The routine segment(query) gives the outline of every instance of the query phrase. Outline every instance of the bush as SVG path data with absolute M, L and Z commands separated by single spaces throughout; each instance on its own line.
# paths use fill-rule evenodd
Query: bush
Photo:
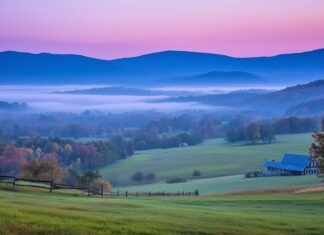
M 173 178 L 166 180 L 166 183 L 170 184 L 175 183 L 179 183 L 186 182 L 186 179 L 182 177 L 175 177 L 177 178 Z
M 131 178 L 132 180 L 138 182 L 139 184 L 142 180 L 143 182 L 144 176 L 143 172 L 139 171 L 135 173 Z
M 199 170 L 195 170 L 192 172 L 192 176 L 195 178 L 197 178 L 201 176 L 201 172 Z
M 96 182 L 90 186 L 92 187 L 90 188 L 92 192 L 97 193 L 101 193 L 102 188 L 104 190 L 111 190 L 112 188 L 112 184 L 111 186 L 110 182 L 106 181 L 102 182 Z
M 246 172 L 245 174 L 245 178 L 251 178 L 252 177 L 251 172 Z
M 245 174 L 245 178 L 258 177 L 262 176 L 264 174 L 262 172 L 258 171 L 253 171 L 251 172 L 246 172 Z

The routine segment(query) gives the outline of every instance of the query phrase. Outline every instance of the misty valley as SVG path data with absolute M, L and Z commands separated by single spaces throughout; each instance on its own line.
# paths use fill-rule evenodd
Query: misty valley
M 101 232 L 98 220 L 112 214 L 122 219 L 134 213 L 134 223 L 125 225 L 143 234 L 146 228 L 136 217 L 163 211 L 161 218 L 169 224 L 169 213 L 176 217 L 188 219 L 188 215 L 199 215 L 199 220 L 192 232 L 188 232 L 188 223 L 181 220 L 176 221 L 184 234 L 195 234 L 205 230 L 207 234 L 214 234 L 214 219 L 219 217 L 219 210 L 228 210 L 232 219 L 231 205 L 244 217 L 247 204 L 255 206 L 250 218 L 259 217 L 261 209 L 266 217 L 270 214 L 276 224 L 291 213 L 283 210 L 283 198 L 289 197 L 292 202 L 306 201 L 304 207 L 297 207 L 298 211 L 310 210 L 321 215 L 323 190 L 323 166 L 324 90 L 323 49 L 314 51 L 269 57 L 237 58 L 213 54 L 169 51 L 116 60 L 102 60 L 76 55 L 34 54 L 8 51 L 0 54 L 0 212 L 11 216 L 11 212 L 3 208 L 9 207 L 25 211 L 18 219 L 22 225 L 33 223 L 35 217 L 26 223 L 27 208 L 43 210 L 37 203 L 39 197 L 43 207 L 55 210 L 55 223 L 60 224 L 60 228 L 45 228 L 37 222 L 37 227 L 29 227 L 28 233 L 44 231 L 65 234 L 70 227 L 75 231 L 82 230 L 84 234 L 94 233 L 93 225 Z M 21 228 L 7 220 L 2 220 L 6 225 L 5 232 Z M 275 232 L 292 229 L 293 220 L 281 227 L 276 227 Z M 310 232 L 305 221 L 299 216 L 301 231 Z M 62 222 L 61 213 L 72 213 L 68 223 Z M 10 197 L 21 198 L 16 206 L 10 202 Z M 97 218 L 82 225 L 73 223 L 84 223 L 84 217 Z M 244 219 L 243 234 L 251 227 Z M 320 207 L 316 207 L 309 200 L 319 200 Z M 163 234 L 168 230 L 164 225 L 157 234 Z M 279 210 L 270 213 L 263 206 Z M 119 224 L 115 231 L 108 226 L 108 230 L 120 232 Z M 29 201 L 27 207 L 22 204 L 25 200 Z M 181 230 L 171 230 L 175 235 Z M 321 217 L 314 222 L 321 224 Z M 227 231 L 227 227 L 218 231 Z M 155 226 L 148 234 L 155 231 Z

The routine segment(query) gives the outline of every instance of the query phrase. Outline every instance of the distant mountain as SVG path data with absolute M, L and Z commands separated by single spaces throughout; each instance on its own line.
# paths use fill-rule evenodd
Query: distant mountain
M 314 51 L 274 56 L 270 57 L 242 58 L 237 58 L 221 55 L 204 53 L 173 51 L 168 51 L 150 54 L 131 58 L 112 60 L 102 60 L 76 55 L 58 55 L 45 53 L 37 54 L 14 52 L 0 52 L 0 83 L 5 84 L 106 84 L 128 85 L 135 83 L 139 86 L 156 86 L 163 82 L 169 86 L 182 83 L 170 78 L 177 78 L 181 80 L 185 77 L 191 77 L 194 81 L 202 79 L 204 77 L 212 83 L 219 84 L 219 80 L 224 82 L 226 76 L 234 80 L 233 71 L 240 71 L 242 77 L 247 76 L 256 79 L 258 76 L 272 83 L 282 84 L 283 83 L 294 84 L 307 81 L 324 78 L 324 49 Z
M 180 77 L 169 79 L 163 79 L 160 83 L 171 83 L 173 84 L 190 86 L 191 85 L 195 86 L 200 85 L 198 86 L 211 85 L 226 85 L 224 86 L 231 85 L 237 86 L 244 85 L 249 85 L 266 84 L 266 81 L 257 75 L 245 72 L 237 71 L 224 72 L 220 71 L 214 71 L 194 76 Z
M 68 84 L 81 84 L 117 82 L 121 79 L 131 76 L 135 76 L 137 75 L 136 71 L 130 71 L 124 68 L 118 66 L 109 61 L 94 59 L 77 55 L 58 55 L 45 53 L 37 54 L 14 52 L 9 51 L 0 53 L 0 83 L 5 84 Z
M 116 65 L 141 72 L 144 74 L 156 77 L 163 78 L 194 76 L 198 74 L 208 73 L 212 71 L 240 71 L 255 74 L 276 83 L 282 83 L 295 84 L 302 81 L 309 81 L 324 78 L 324 49 L 320 49 L 312 51 L 300 53 L 285 54 L 270 57 L 238 58 L 215 54 L 202 53 L 178 51 L 168 51 L 150 54 L 137 57 L 115 60 L 111 61 Z

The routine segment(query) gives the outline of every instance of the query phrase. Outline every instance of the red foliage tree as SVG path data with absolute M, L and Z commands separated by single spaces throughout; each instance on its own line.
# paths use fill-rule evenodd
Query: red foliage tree
M 23 148 L 17 148 L 13 146 L 7 144 L 4 148 L 3 154 L 0 158 L 0 169 L 2 173 L 12 174 L 14 175 L 20 172 L 21 168 L 26 162 L 25 156 L 27 155 L 27 151 Z

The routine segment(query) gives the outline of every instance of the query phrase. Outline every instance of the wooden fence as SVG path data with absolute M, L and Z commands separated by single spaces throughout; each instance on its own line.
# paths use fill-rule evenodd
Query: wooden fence
M 161 197 L 189 196 L 199 196 L 199 192 L 197 190 L 194 192 L 163 192 L 130 192 L 126 190 L 124 191 L 117 190 L 116 192 L 106 190 L 102 187 L 97 190 L 90 189 L 92 188 L 88 186 L 75 187 L 75 186 L 60 184 L 55 184 L 53 180 L 47 181 L 49 180 L 36 180 L 30 179 L 18 178 L 11 176 L 0 176 L 0 184 L 5 184 L 11 186 L 12 191 L 16 191 L 18 187 L 29 187 L 34 188 L 47 189 L 51 194 L 55 190 L 61 189 L 66 190 L 79 190 L 83 192 L 87 193 L 88 196 L 95 195 L 103 197 L 103 196 L 112 197 L 152 197 L 156 196 Z

